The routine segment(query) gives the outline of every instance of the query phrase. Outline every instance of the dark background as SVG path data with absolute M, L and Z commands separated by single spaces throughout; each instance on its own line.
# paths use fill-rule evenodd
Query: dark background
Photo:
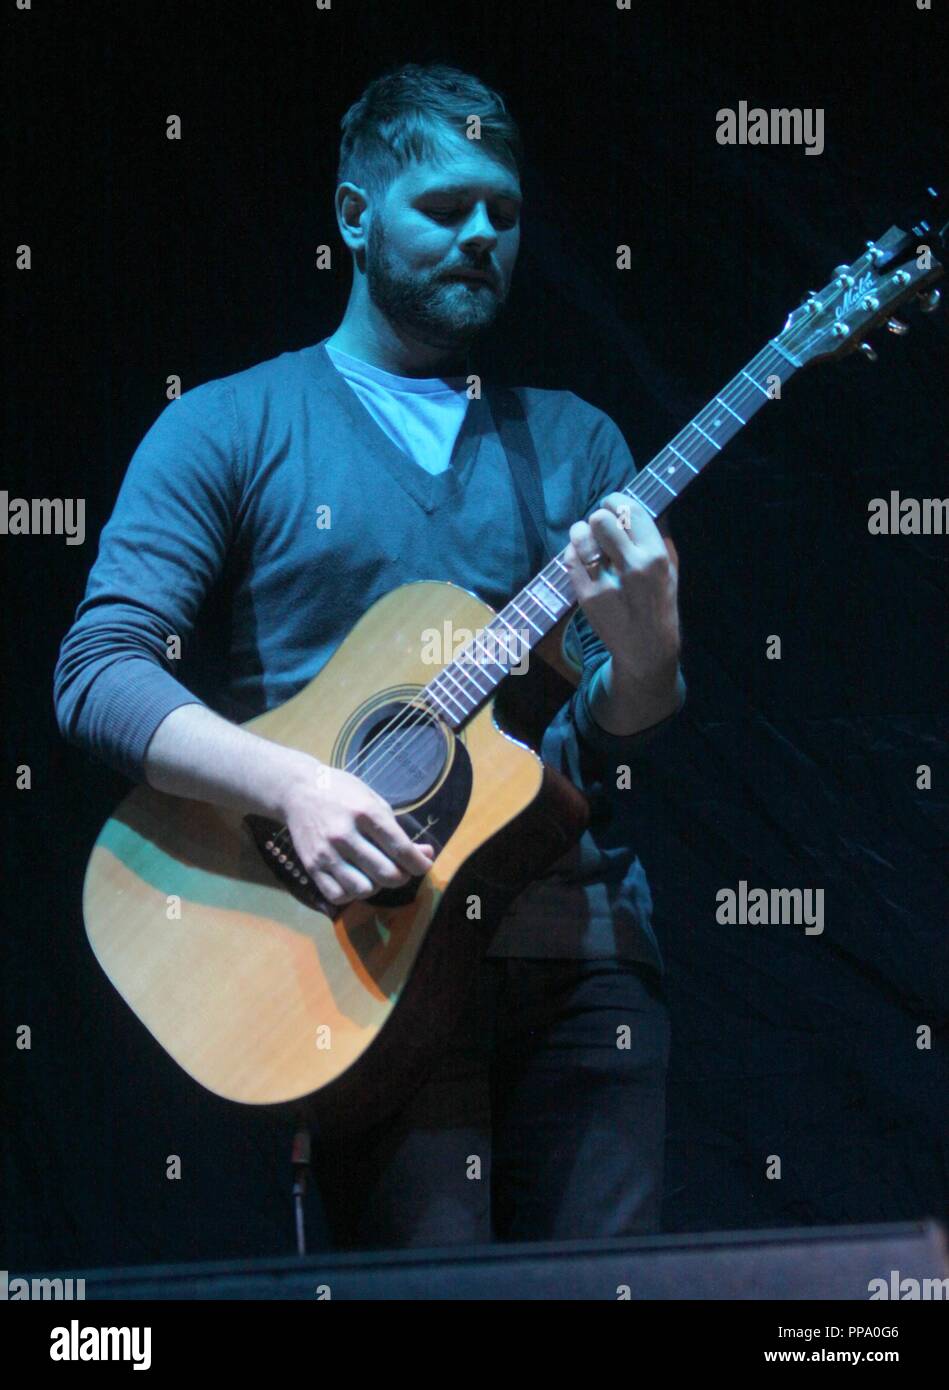
M 788 311 L 947 170 L 939 104 L 944 21 L 907 0 L 865 4 L 638 4 L 627 14 L 609 0 L 573 4 L 337 1 L 328 13 L 307 2 L 36 3 L 28 13 L 7 4 L 7 329 L 2 486 L 13 496 L 86 497 L 86 546 L 51 537 L 0 537 L 6 575 L 4 786 L 28 762 L 34 787 L 12 794 L 4 838 L 5 1265 L 12 1271 L 291 1252 L 289 1128 L 202 1092 L 163 1054 L 105 980 L 86 943 L 79 910 L 83 869 L 94 837 L 127 785 L 60 741 L 51 712 L 51 673 L 129 457 L 165 402 L 165 377 L 177 372 L 186 388 L 326 336 L 339 322 L 350 278 L 331 212 L 340 116 L 371 78 L 395 62 L 446 59 L 502 90 L 523 127 L 529 162 L 522 251 L 508 316 L 485 356 L 515 383 L 572 389 L 616 418 L 641 465 L 781 326 Z M 638 848 L 652 883 L 673 1016 L 665 1225 L 668 1231 L 892 1221 L 947 1213 L 946 893 L 946 538 L 868 535 L 867 501 L 894 488 L 917 499 L 945 494 L 947 322 L 939 313 L 882 342 L 877 366 L 852 359 L 801 375 L 670 513 L 679 552 L 689 701 L 671 759 L 646 771 Z M 744 877 L 753 886 L 824 887 L 826 929 L 718 926 L 714 894 Z M 714 114 L 745 99 L 752 105 L 825 108 L 825 149 L 719 146 Z M 312 269 L 317 244 L 333 244 L 335 271 Z M 33 270 L 16 272 L 11 246 L 32 245 Z M 165 140 L 167 114 L 182 116 L 184 140 Z M 617 244 L 632 245 L 633 270 L 615 270 Z M 933 766 L 933 790 L 916 791 L 918 764 Z M 165 1180 L 169 1153 L 182 1155 L 183 1180 Z M 15 1050 L 14 1027 L 32 1027 L 32 1050 Z M 765 660 L 767 635 L 782 636 L 782 660 Z M 933 1050 L 916 1049 L 920 1024 L 934 1028 Z M 764 1178 L 769 1154 L 782 1157 L 781 1181 Z

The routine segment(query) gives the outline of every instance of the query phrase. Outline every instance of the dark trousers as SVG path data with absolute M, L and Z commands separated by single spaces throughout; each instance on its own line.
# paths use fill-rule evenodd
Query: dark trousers
M 449 1245 L 506 1241 L 611 1237 L 655 1232 L 659 1228 L 664 1145 L 665 1081 L 670 1045 L 668 1013 L 659 977 L 647 965 L 617 960 L 570 960 L 484 959 L 467 1009 L 438 1064 L 402 1111 L 383 1125 L 347 1145 L 314 1144 L 314 1174 L 335 1247 L 343 1249 Z

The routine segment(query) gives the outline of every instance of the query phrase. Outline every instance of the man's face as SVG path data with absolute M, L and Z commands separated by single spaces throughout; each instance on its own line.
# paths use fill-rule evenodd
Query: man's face
M 372 207 L 366 245 L 366 271 L 370 298 L 392 323 L 426 344 L 444 349 L 462 346 L 492 324 L 507 296 L 519 246 L 521 193 L 517 176 L 480 147 L 480 143 L 445 130 L 440 163 L 411 163 L 389 186 L 379 202 Z

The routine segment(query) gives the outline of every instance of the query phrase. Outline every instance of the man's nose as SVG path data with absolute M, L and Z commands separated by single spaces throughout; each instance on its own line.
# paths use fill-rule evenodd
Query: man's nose
M 478 205 L 473 208 L 470 216 L 462 228 L 459 237 L 460 244 L 464 247 L 481 250 L 493 248 L 497 244 L 498 236 L 484 205 Z

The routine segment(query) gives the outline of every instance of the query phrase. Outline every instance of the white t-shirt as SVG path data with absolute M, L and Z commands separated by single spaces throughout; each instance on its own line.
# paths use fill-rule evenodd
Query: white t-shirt
M 457 437 L 467 411 L 466 377 L 411 378 L 392 374 L 342 352 L 327 343 L 325 347 L 334 365 L 376 421 L 394 443 L 421 467 L 431 474 L 438 474 L 448 469 Z

